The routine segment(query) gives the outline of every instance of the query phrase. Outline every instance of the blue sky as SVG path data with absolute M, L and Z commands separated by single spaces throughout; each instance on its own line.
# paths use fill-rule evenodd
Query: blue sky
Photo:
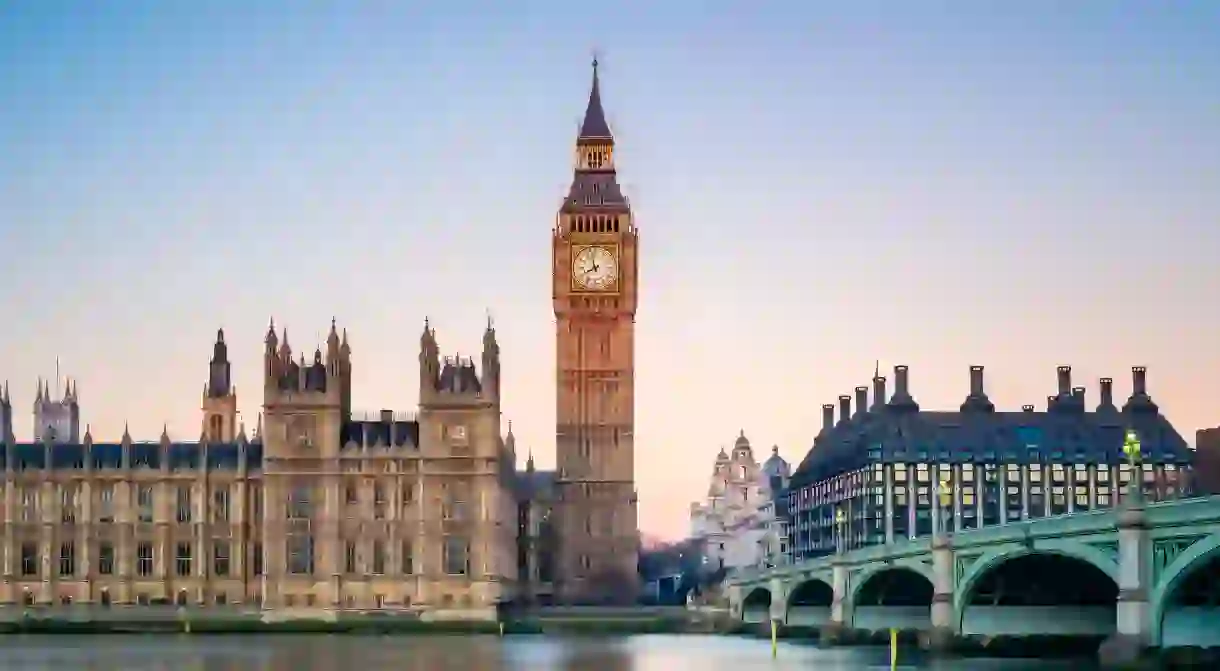
M 1095 401 L 1097 376 L 1115 376 L 1120 397 L 1128 394 L 1130 365 L 1147 365 L 1152 393 L 1184 435 L 1220 423 L 1215 390 L 1220 381 L 1220 270 L 1220 5 L 1209 2 L 732 2 L 498 3 L 139 1 L 104 3 L 19 0 L 0 6 L 0 273 L 0 378 L 11 381 L 23 438 L 37 376 L 54 377 L 56 359 L 79 383 L 84 417 L 97 436 L 118 437 L 127 421 L 136 435 L 199 435 L 198 399 L 216 327 L 226 328 L 244 417 L 258 413 L 262 333 L 273 314 L 299 351 L 321 341 L 333 315 L 352 333 L 357 408 L 413 408 L 418 334 L 429 316 L 446 352 L 475 353 L 487 310 L 494 313 L 505 357 L 506 417 L 543 466 L 553 463 L 554 341 L 548 282 L 550 228 L 571 174 L 572 144 L 588 92 L 590 55 L 601 52 L 604 100 L 619 143 L 619 172 L 642 231 L 642 299 L 637 329 L 637 458 L 644 529 L 672 536 L 684 531 L 687 502 L 703 496 L 715 453 L 743 428 L 761 454 L 773 444 L 798 461 L 817 430 L 820 405 L 866 381 L 874 365 L 910 364 L 913 391 L 925 407 L 956 406 L 966 391 L 968 364 L 986 364 L 989 393 L 1003 407 L 1038 402 L 1054 390 L 1054 366 L 1069 363 Z

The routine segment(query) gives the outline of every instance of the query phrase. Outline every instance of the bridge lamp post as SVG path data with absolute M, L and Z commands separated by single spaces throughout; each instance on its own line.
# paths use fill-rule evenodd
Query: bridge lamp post
M 846 515 L 842 507 L 836 508 L 835 521 L 839 536 L 839 541 L 836 548 L 839 553 L 844 552 Z
M 939 498 L 940 510 L 933 520 L 937 523 L 933 533 L 948 533 L 948 515 L 952 508 L 952 501 L 954 493 L 954 488 L 947 478 L 942 478 L 937 482 L 936 489 L 936 494 Z
M 1130 469 L 1130 478 L 1128 495 L 1131 501 L 1136 502 L 1142 498 L 1142 473 L 1140 469 L 1142 458 L 1142 446 L 1137 432 L 1133 429 L 1126 429 L 1122 449 Z

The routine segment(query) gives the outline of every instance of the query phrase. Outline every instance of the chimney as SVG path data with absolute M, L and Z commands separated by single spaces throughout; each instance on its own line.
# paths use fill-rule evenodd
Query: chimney
M 1047 400 L 1047 405 L 1048 411 L 1056 410 L 1056 405 L 1059 397 L 1055 395 L 1048 395 Z
M 1067 398 L 1071 392 L 1071 366 L 1059 366 L 1057 370 L 1058 384 L 1058 396 Z
M 392 410 L 388 409 L 382 409 L 380 412 L 380 419 L 381 423 L 388 424 L 393 423 L 394 418 L 394 414 Z
M 882 376 L 875 376 L 873 380 L 874 390 L 873 407 L 879 409 L 886 403 L 886 378 Z
M 868 408 L 867 401 L 868 388 L 865 386 L 857 386 L 855 389 L 855 394 L 856 414 L 862 414 L 866 412 Z
M 984 395 L 984 367 L 980 365 L 972 365 L 970 368 L 970 395 L 973 397 L 980 397 Z
M 1027 404 L 1022 406 L 1022 411 L 1026 413 L 1033 413 L 1035 409 L 1035 405 Z
M 823 431 L 831 429 L 834 424 L 834 416 L 835 406 L 832 404 L 823 404 L 822 409 L 822 425 Z
M 898 365 L 894 367 L 896 387 L 895 390 L 895 399 L 903 399 L 909 397 L 908 382 L 908 367 L 904 365 Z
M 1085 399 L 1085 394 L 1086 390 L 1085 387 L 1072 387 L 1072 398 L 1074 406 L 1082 410 L 1084 409 Z
M 840 422 L 845 422 L 851 419 L 851 397 L 848 395 L 839 395 Z
M 1099 408 L 1106 408 L 1113 407 L 1113 379 L 1108 377 L 1104 377 L 1099 380 L 1100 386 L 1100 401 Z
M 1144 396 L 1147 394 L 1146 385 L 1146 367 L 1140 366 L 1136 366 L 1132 368 L 1132 396 Z

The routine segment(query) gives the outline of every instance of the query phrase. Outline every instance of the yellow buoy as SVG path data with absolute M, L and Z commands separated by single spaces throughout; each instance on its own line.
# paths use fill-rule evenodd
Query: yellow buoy
M 771 644 L 773 657 L 777 657 L 778 648 L 777 647 L 777 622 L 773 619 L 770 620 L 771 634 Z
M 890 669 L 893 671 L 898 668 L 898 631 L 894 628 L 890 628 Z

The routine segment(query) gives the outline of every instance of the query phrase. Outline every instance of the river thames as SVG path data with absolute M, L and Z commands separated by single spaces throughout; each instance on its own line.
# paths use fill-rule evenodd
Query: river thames
M 333 636 L 300 634 L 296 635 L 158 636 L 133 636 L 14 635 L 5 637 L 0 648 L 0 670 L 58 670 L 291 671 L 377 670 L 422 671 L 442 670 L 465 671 L 748 671 L 752 669 L 846 671 L 889 668 L 889 651 L 881 648 L 822 649 L 809 645 L 781 643 L 774 659 L 768 642 L 742 638 L 707 636 L 638 636 L 618 638 L 570 638 L 531 636 Z M 1049 671 L 1055 669 L 1088 669 L 1086 664 L 1030 660 L 919 660 L 912 651 L 899 661 L 899 668 L 950 671 Z

